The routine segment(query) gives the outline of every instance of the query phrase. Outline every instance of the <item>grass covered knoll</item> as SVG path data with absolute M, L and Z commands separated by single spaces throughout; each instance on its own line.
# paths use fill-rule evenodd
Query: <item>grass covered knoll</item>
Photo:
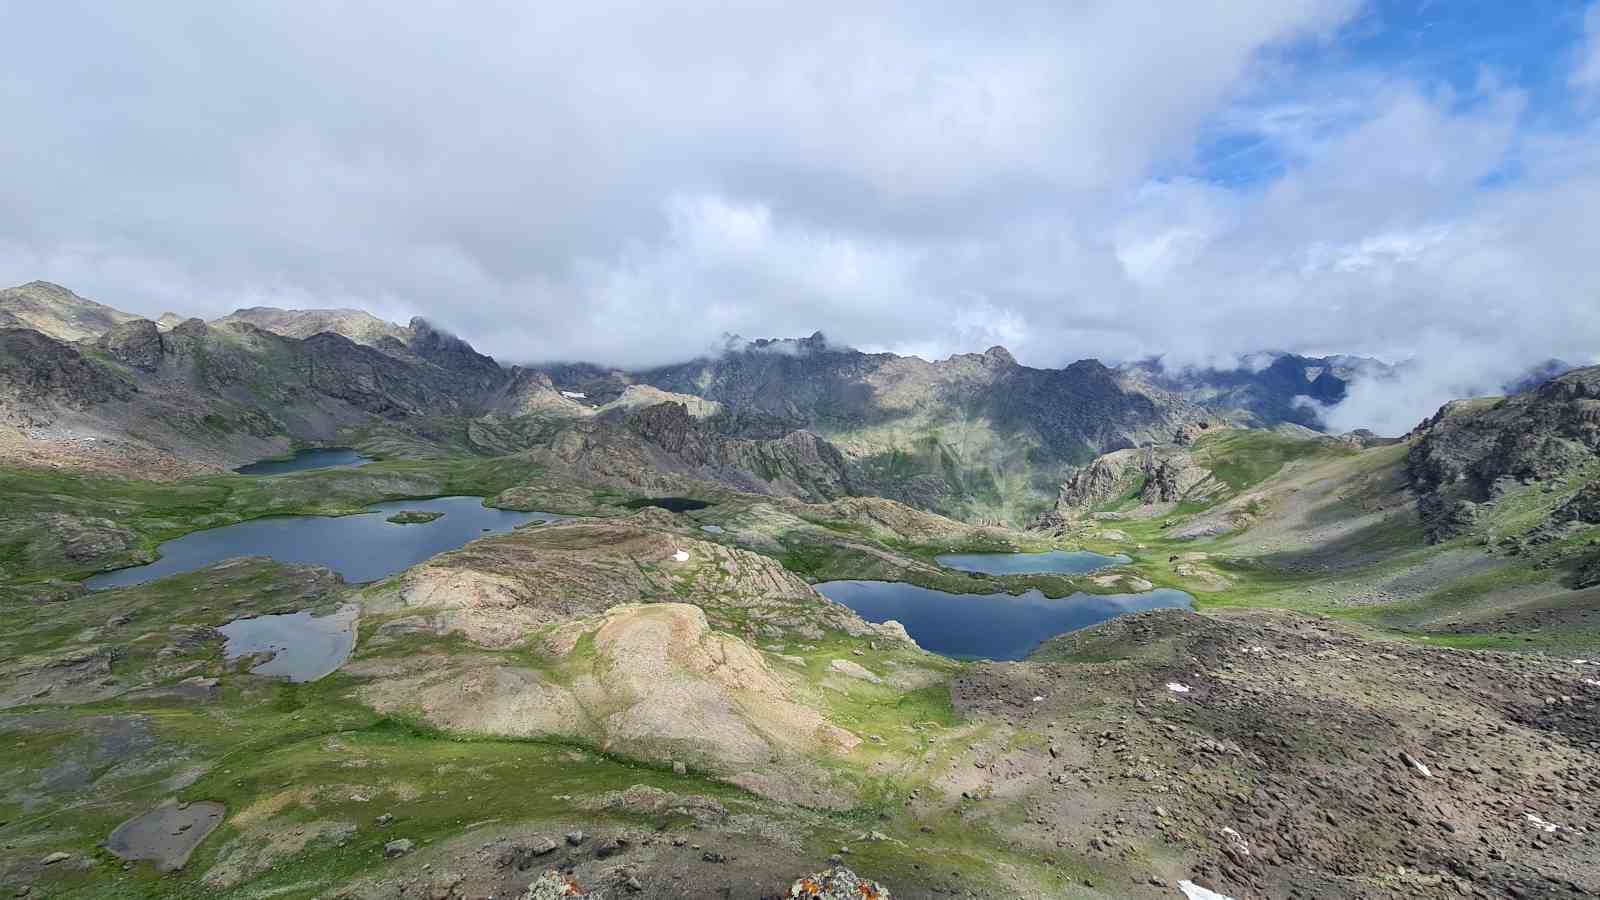
M 1319 436 L 1292 435 L 1260 429 L 1230 429 L 1202 436 L 1193 444 L 1193 454 L 1197 462 L 1211 471 L 1212 475 L 1236 491 L 1245 491 L 1278 474 L 1286 464 L 1299 460 L 1348 457 L 1358 452 L 1350 446 Z

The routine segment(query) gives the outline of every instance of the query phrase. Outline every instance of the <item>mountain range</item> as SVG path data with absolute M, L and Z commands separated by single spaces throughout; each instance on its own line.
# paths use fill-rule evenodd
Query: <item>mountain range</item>
M 1002 347 L 936 361 L 835 347 L 820 333 L 807 338 L 733 342 L 725 352 L 651 370 L 628 371 L 583 363 L 505 366 L 420 318 L 399 326 L 358 310 L 242 309 L 210 322 L 168 314 L 150 322 L 47 283 L 36 282 L 0 292 L 0 386 L 9 455 L 35 459 L 58 454 L 39 443 L 69 445 L 74 458 L 97 459 L 121 471 L 179 474 L 225 467 L 304 444 L 350 443 L 408 432 L 407 439 L 431 441 L 419 421 L 564 420 L 595 445 L 654 443 L 655 427 L 627 422 L 646 406 L 675 401 L 694 412 L 673 426 L 674 455 L 696 447 L 680 467 L 750 485 L 748 474 L 707 469 L 707 459 L 744 453 L 705 447 L 759 447 L 796 477 L 770 488 L 817 500 L 854 492 L 886 497 L 974 520 L 1024 522 L 1048 507 L 1065 473 L 1108 451 L 1163 442 L 1185 426 L 1210 421 L 1252 426 L 1316 425 L 1311 404 L 1342 400 L 1348 379 L 1383 368 L 1375 360 L 1268 355 L 1265 364 L 1230 370 L 1166 370 L 1155 360 L 1111 368 L 1091 358 L 1054 370 L 1021 365 Z M 530 431 L 508 443 L 501 425 L 492 450 L 525 449 Z M 799 444 L 808 448 L 802 460 L 786 457 Z M 537 429 L 540 441 L 561 430 Z

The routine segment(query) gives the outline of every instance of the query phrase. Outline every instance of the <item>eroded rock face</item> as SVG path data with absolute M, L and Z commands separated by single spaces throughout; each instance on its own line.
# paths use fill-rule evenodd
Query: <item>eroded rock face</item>
M 155 322 L 145 319 L 138 319 L 116 325 L 99 338 L 98 347 L 126 364 L 146 372 L 155 372 L 162 361 L 164 349 L 163 337 Z
M 0 329 L 0 421 L 23 426 L 46 424 L 53 419 L 54 408 L 85 409 L 95 404 L 125 399 L 133 393 L 133 387 L 84 357 L 74 345 L 66 344 L 29 329 Z

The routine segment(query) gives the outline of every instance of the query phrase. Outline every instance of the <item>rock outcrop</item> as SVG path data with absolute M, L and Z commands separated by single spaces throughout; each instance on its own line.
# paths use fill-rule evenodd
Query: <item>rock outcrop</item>
M 1570 371 L 1531 392 L 1497 400 L 1457 401 L 1446 405 L 1414 431 L 1407 461 L 1409 478 L 1428 539 L 1436 543 L 1472 529 L 1478 505 L 1495 500 L 1512 486 L 1550 480 L 1567 475 L 1593 458 L 1600 446 L 1600 366 Z
M 1085 517 L 1097 506 L 1123 498 L 1136 498 L 1142 505 L 1170 504 L 1186 500 L 1214 499 L 1226 491 L 1228 487 L 1214 477 L 1209 469 L 1199 464 L 1186 446 L 1170 444 L 1116 451 L 1098 457 L 1088 465 L 1074 471 L 1062 485 L 1055 506 L 1033 523 L 1035 528 L 1056 528 Z
M 0 333 L 0 422 L 23 427 L 50 424 L 63 410 L 84 411 L 103 403 L 128 399 L 135 391 L 134 386 L 83 355 L 76 346 L 60 342 L 32 329 L 2 329 Z
M 146 372 L 154 372 L 161 364 L 164 352 L 164 344 L 161 332 L 156 323 L 146 319 L 136 319 L 113 326 L 96 341 L 98 347 L 123 363 Z

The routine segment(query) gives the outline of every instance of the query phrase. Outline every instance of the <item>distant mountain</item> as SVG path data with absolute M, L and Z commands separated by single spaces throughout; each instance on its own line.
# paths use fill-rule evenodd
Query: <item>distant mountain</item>
M 1342 355 L 1316 358 L 1287 353 L 1266 353 L 1247 358 L 1244 365 L 1232 369 L 1198 368 L 1168 369 L 1158 357 L 1121 366 L 1121 370 L 1223 415 L 1235 410 L 1245 414 L 1249 425 L 1268 427 L 1287 422 L 1314 428 L 1322 428 L 1318 407 L 1335 404 L 1345 399 L 1350 383 L 1357 378 L 1382 377 L 1393 372 L 1394 368 L 1376 359 Z
M 388 339 L 403 346 L 411 341 L 415 335 L 414 329 L 380 319 L 363 310 L 341 309 L 288 310 L 270 307 L 251 307 L 237 310 L 211 323 L 220 327 L 235 322 L 243 322 L 273 333 L 296 338 L 306 338 L 319 333 L 338 334 L 360 344 L 379 347 Z
M 634 384 L 705 398 L 719 405 L 706 426 L 736 438 L 772 440 L 797 431 L 813 432 L 839 448 L 850 466 L 849 483 L 861 491 L 975 520 L 1024 521 L 1049 504 L 1063 473 L 1107 450 L 1169 440 L 1180 426 L 1206 419 L 1209 413 L 1180 396 L 1115 371 L 1092 359 L 1057 370 L 1022 366 L 1002 347 L 936 361 L 836 347 L 820 333 L 804 338 L 735 342 L 722 354 L 634 373 L 579 364 L 541 366 L 556 388 L 608 403 Z
M 0 290 L 0 327 L 29 328 L 56 339 L 72 341 L 98 337 L 116 325 L 139 317 L 82 297 L 61 286 L 42 281 L 35 281 L 21 286 Z
M 1529 392 L 1562 375 L 1579 367 L 1578 365 L 1560 359 L 1552 358 L 1531 368 L 1520 377 L 1502 386 L 1502 393 L 1509 395 Z
M 95 304 L 54 286 L 31 285 L 7 292 L 12 325 L 0 354 L 0 391 L 8 424 L 40 439 L 128 438 L 173 457 L 215 466 L 280 451 L 294 442 L 326 443 L 381 431 L 406 434 L 413 448 L 441 442 L 473 452 L 561 451 L 551 458 L 559 465 L 602 465 L 620 478 L 631 459 L 656 469 L 816 499 L 860 492 L 975 521 L 1025 522 L 1051 506 L 1060 484 L 1077 468 L 1106 452 L 1169 442 L 1183 428 L 1219 421 L 1241 424 L 1316 423 L 1305 402 L 1335 403 L 1343 398 L 1348 378 L 1380 363 L 1344 357 L 1312 359 L 1279 353 L 1243 369 L 1169 372 L 1156 361 L 1114 369 L 1090 358 L 1055 370 L 1021 365 L 1002 346 L 936 361 L 836 347 L 820 333 L 803 338 L 732 341 L 723 353 L 635 373 L 583 363 L 506 367 L 418 317 L 403 327 L 355 310 L 242 309 L 209 323 L 164 314 L 158 324 Z M 36 321 L 76 337 L 64 339 L 34 327 Z M 577 446 L 594 462 L 565 458 Z

